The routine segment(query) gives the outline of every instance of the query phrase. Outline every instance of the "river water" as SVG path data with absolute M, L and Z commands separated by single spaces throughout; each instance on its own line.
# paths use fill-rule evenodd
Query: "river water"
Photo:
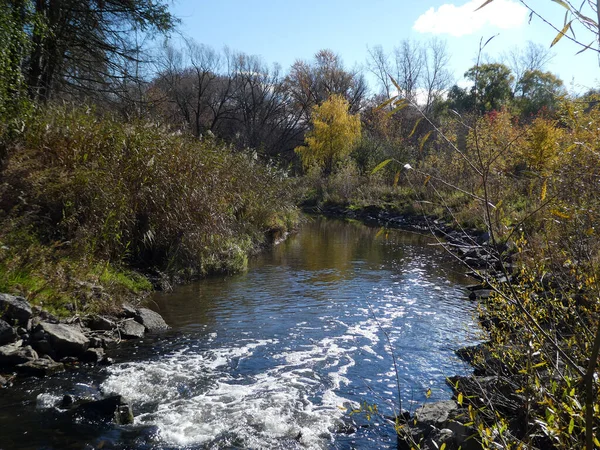
M 172 328 L 169 332 L 126 344 L 112 352 L 117 363 L 107 368 L 91 368 L 42 380 L 29 379 L 10 389 L 0 391 L 0 449 L 129 448 L 149 449 L 182 448 L 317 449 L 396 448 L 396 438 L 388 420 L 398 408 L 398 390 L 403 409 L 413 410 L 424 402 L 450 398 L 444 377 L 468 371 L 452 352 L 476 339 L 475 305 L 465 298 L 463 270 L 431 238 L 399 231 L 384 231 L 355 223 L 311 217 L 298 234 L 255 258 L 246 273 L 233 276 L 212 278 L 153 297 L 151 307 L 160 312 Z M 123 394 L 133 405 L 136 424 L 127 426 L 93 423 L 73 417 L 55 407 L 65 392 L 79 393 L 88 391 Z M 362 405 L 376 406 L 379 414 L 354 413 Z

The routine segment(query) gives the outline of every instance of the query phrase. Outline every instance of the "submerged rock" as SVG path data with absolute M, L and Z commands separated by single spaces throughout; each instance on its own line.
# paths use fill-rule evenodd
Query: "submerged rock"
M 0 345 L 4 345 L 13 342 L 17 338 L 17 334 L 13 328 L 8 323 L 1 319 L 0 320 Z
M 16 323 L 27 328 L 27 324 L 32 315 L 32 309 L 28 302 L 23 298 L 14 296 L 7 294 L 0 294 L 0 317 L 11 324 Z
M 153 332 L 165 330 L 169 328 L 164 320 L 161 315 L 149 309 L 145 308 L 139 308 L 136 313 L 135 320 L 144 326 L 146 332 Z
M 57 355 L 62 356 L 78 356 L 86 351 L 89 345 L 89 340 L 81 331 L 79 327 L 71 325 L 61 324 L 54 324 L 43 322 L 39 324 L 39 328 L 44 334 L 45 338 L 50 344 Z
M 104 350 L 101 348 L 88 348 L 80 357 L 81 362 L 93 363 L 99 363 L 105 356 Z

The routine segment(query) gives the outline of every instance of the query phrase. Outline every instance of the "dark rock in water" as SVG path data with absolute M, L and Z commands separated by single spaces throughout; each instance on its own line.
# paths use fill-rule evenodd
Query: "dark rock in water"
M 32 347 L 28 346 L 22 347 L 22 341 L 17 341 L 16 343 L 7 345 L 0 347 L 0 366 L 13 366 L 37 359 L 38 355 Z
M 89 340 L 81 331 L 77 326 L 62 324 L 53 324 L 42 322 L 39 326 L 41 330 L 43 330 L 47 340 L 53 347 L 57 355 L 62 356 L 77 356 L 86 351 L 89 345 Z
M 0 320 L 0 345 L 4 345 L 13 342 L 17 338 L 17 334 L 13 328 L 8 323 L 1 319 Z
M 100 331 L 109 331 L 115 329 L 117 326 L 115 322 L 103 316 L 94 316 L 86 322 L 87 328 L 88 326 L 91 330 Z
M 141 324 L 132 319 L 128 319 L 121 323 L 119 328 L 120 332 L 122 338 L 129 339 L 142 338 L 145 333 L 145 327 Z
M 0 294 L 0 317 L 10 324 L 16 323 L 26 328 L 28 322 L 32 315 L 32 310 L 30 304 L 23 298 L 14 296 L 7 294 Z
M 161 315 L 149 309 L 145 308 L 141 308 L 137 310 L 135 320 L 144 326 L 146 332 L 152 332 L 165 330 L 169 328 L 164 320 Z
M 101 361 L 104 357 L 104 350 L 101 348 L 91 348 L 87 350 L 79 357 L 82 362 L 93 363 L 97 363 Z
M 39 359 L 30 361 L 26 363 L 17 365 L 16 367 L 19 372 L 30 375 L 42 377 L 65 371 L 64 364 L 56 362 L 51 359 L 41 358 Z
M 114 361 L 112 358 L 108 357 L 104 357 L 99 362 L 100 365 L 107 366 L 111 365 L 115 362 Z
M 478 289 L 480 290 L 476 290 L 472 291 L 469 295 L 469 299 L 472 300 L 480 300 L 478 301 L 486 300 L 490 297 L 493 292 L 493 290 L 489 289 Z
M 76 407 L 75 414 L 90 420 L 107 421 L 112 421 L 121 425 L 133 423 L 134 416 L 130 405 L 119 395 L 115 395 L 100 400 L 85 402 Z
M 3 387 L 7 385 L 8 383 L 8 379 L 7 381 L 4 377 L 0 376 L 0 387 Z

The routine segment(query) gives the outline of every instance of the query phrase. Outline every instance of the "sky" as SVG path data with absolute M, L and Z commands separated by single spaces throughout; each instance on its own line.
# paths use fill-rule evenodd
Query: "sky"
M 260 56 L 268 64 L 279 63 L 285 71 L 297 60 L 311 60 L 315 53 L 322 49 L 330 49 L 341 56 L 347 69 L 366 64 L 369 47 L 380 45 L 388 52 L 405 39 L 425 42 L 434 37 L 445 40 L 451 57 L 450 69 L 456 80 L 461 85 L 464 72 L 475 64 L 481 43 L 494 36 L 484 50 L 485 58 L 502 63 L 501 55 L 511 49 L 525 44 L 528 40 L 548 47 L 558 33 L 537 17 L 529 21 L 529 13 L 519 0 L 495 0 L 480 10 L 475 11 L 485 0 L 444 0 L 440 1 L 398 0 L 306 0 L 295 2 L 283 0 L 175 0 L 171 10 L 181 21 L 179 28 L 182 35 L 219 50 L 225 46 L 233 50 Z M 571 92 L 581 93 L 591 88 L 600 87 L 600 65 L 597 53 L 591 50 L 575 55 L 581 48 L 564 38 L 553 47 L 554 57 L 546 68 L 560 77 Z M 531 0 L 530 4 L 548 20 L 562 29 L 565 10 L 558 4 L 547 0 Z M 575 27 L 576 37 L 588 44 L 594 39 L 581 28 Z

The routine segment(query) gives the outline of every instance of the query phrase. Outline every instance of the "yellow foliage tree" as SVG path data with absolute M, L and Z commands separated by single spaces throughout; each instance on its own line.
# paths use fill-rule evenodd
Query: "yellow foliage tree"
M 316 165 L 328 175 L 331 173 L 336 163 L 348 157 L 361 136 L 361 125 L 359 116 L 349 114 L 349 104 L 342 96 L 332 95 L 320 105 L 314 106 L 311 115 L 312 129 L 306 134 L 305 141 L 306 145 L 297 147 L 295 151 L 300 155 L 305 169 Z

